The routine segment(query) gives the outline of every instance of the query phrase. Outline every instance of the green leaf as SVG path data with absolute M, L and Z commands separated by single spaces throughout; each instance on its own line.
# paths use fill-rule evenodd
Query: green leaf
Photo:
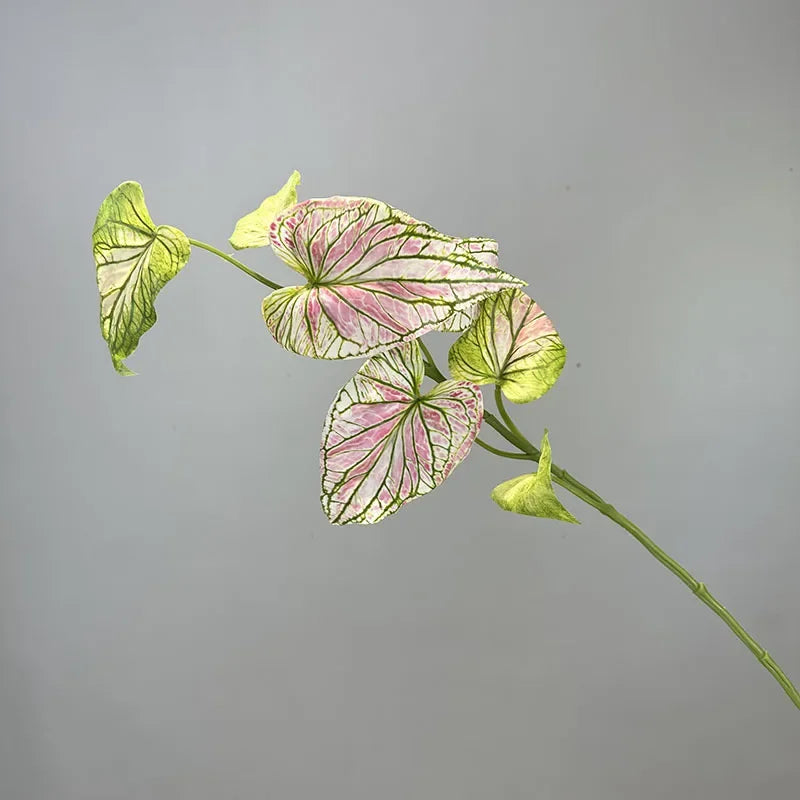
M 229 240 L 232 247 L 236 249 L 241 249 L 267 246 L 270 242 L 270 225 L 277 215 L 298 202 L 298 198 L 296 188 L 299 184 L 301 179 L 300 173 L 295 170 L 280 190 L 275 194 L 266 198 L 256 210 L 244 216 L 237 222 L 233 233 Z
M 491 497 L 502 509 L 515 513 L 564 521 L 579 524 L 578 520 L 560 503 L 552 488 L 551 475 L 552 455 L 546 428 L 541 444 L 541 453 L 536 473 L 522 475 L 500 484 L 493 489 Z
M 518 289 L 506 289 L 483 300 L 476 321 L 452 346 L 449 355 L 449 366 L 453 376 L 480 384 L 493 383 L 498 384 L 506 397 L 514 403 L 525 403 L 539 398 L 554 385 L 565 363 L 566 350 L 551 321 L 531 298 Z
M 134 352 L 141 336 L 155 324 L 157 318 L 154 306 L 155 297 L 167 282 L 177 275 L 188 260 L 191 248 L 188 238 L 178 229 L 168 226 L 155 226 L 147 210 L 142 189 L 139 183 L 129 181 L 120 185 L 107 196 L 98 212 L 92 236 L 97 282 L 100 295 L 100 317 L 102 334 L 108 345 L 114 366 L 119 373 L 125 375 L 135 374 L 124 365 L 123 360 Z

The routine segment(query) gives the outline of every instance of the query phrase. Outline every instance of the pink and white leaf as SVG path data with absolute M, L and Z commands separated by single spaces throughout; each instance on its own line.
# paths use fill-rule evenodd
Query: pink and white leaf
M 263 312 L 267 326 L 280 345 L 301 355 L 326 359 L 354 358 L 381 352 L 417 337 L 452 318 L 456 312 L 471 312 L 478 300 L 508 288 L 524 285 L 523 281 L 497 269 L 496 243 L 491 240 L 459 239 L 445 235 L 382 202 L 365 198 L 336 197 L 303 201 L 280 214 L 271 225 L 270 242 L 277 255 L 307 279 L 306 285 L 280 289 L 264 299 Z
M 460 247 L 470 253 L 487 267 L 498 270 L 498 244 L 495 240 L 484 238 L 470 238 L 461 240 Z M 449 317 L 434 328 L 442 332 L 461 332 L 468 329 L 479 316 L 480 300 L 462 310 L 456 311 Z
M 475 384 L 465 381 L 446 380 L 422 395 L 423 363 L 418 342 L 412 341 L 369 359 L 340 391 L 330 409 L 324 428 L 321 449 L 321 503 L 326 514 L 333 524 L 375 523 L 398 510 L 402 505 L 436 488 L 467 455 L 478 433 L 483 417 L 482 395 Z

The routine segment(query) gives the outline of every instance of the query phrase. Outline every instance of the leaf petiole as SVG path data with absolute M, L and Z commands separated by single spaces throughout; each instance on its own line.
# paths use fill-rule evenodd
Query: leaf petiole
M 274 282 L 257 272 L 251 269 L 230 255 L 206 243 L 190 238 L 188 240 L 191 245 L 208 251 L 227 261 L 251 277 L 263 284 L 275 290 L 283 288 L 281 285 Z
M 525 453 L 516 453 L 499 449 L 489 444 L 478 437 L 476 437 L 475 442 L 484 449 L 500 457 L 510 459 L 529 460 L 533 460 L 531 456 Z
M 496 404 L 501 416 L 511 432 L 523 443 L 538 451 L 524 436 L 520 431 L 506 409 L 500 385 L 496 383 L 494 393 Z

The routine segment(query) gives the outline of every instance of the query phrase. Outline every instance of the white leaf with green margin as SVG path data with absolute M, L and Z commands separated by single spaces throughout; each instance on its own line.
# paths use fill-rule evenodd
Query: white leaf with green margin
M 248 248 L 262 247 L 270 244 L 270 225 L 277 215 L 298 202 L 296 187 L 300 184 L 301 174 L 295 170 L 280 190 L 275 194 L 265 199 L 256 210 L 239 219 L 229 240 L 232 247 L 238 250 Z
M 502 483 L 494 488 L 491 495 L 492 499 L 503 509 L 514 513 L 558 520 L 579 524 L 578 520 L 562 505 L 553 491 L 551 477 L 552 455 L 546 428 L 541 444 L 541 452 L 536 473 L 522 475 Z
M 262 310 L 268 328 L 278 343 L 290 351 L 313 358 L 330 359 L 354 358 L 382 352 L 424 334 L 453 315 L 474 305 L 478 300 L 508 287 L 524 285 L 524 281 L 491 267 L 462 244 L 465 240 L 447 236 L 385 203 L 368 198 L 334 197 L 304 201 L 280 214 L 271 224 L 270 239 L 274 252 L 307 280 L 306 285 L 280 288 L 265 299 Z
M 134 352 L 142 335 L 154 325 L 157 318 L 154 306 L 156 296 L 166 283 L 174 277 L 188 261 L 191 249 L 189 241 L 181 231 L 173 227 L 154 224 L 147 210 L 141 184 L 130 181 L 121 184 L 106 197 L 98 212 L 92 236 L 97 282 L 100 295 L 100 317 L 102 333 L 108 344 L 114 366 L 119 373 L 125 375 L 135 374 L 124 365 L 123 360 Z
M 449 366 L 453 377 L 472 381 L 479 384 L 497 383 L 506 397 L 514 403 L 526 403 L 541 397 L 554 385 L 562 370 L 566 359 L 566 350 L 551 321 L 534 301 L 519 289 L 508 289 L 488 297 L 482 302 L 477 321 L 450 347 Z

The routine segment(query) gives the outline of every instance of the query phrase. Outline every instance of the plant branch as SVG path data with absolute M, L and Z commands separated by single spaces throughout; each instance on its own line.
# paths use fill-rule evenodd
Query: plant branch
M 636 539 L 651 555 L 685 584 L 697 598 L 712 610 L 731 630 L 753 654 L 759 662 L 776 680 L 796 707 L 800 708 L 800 693 L 770 654 L 750 635 L 736 618 L 713 596 L 704 583 L 698 580 L 684 567 L 655 544 L 642 530 L 599 495 L 577 480 L 565 470 L 553 464 L 551 468 L 552 477 L 555 482 L 620 526 Z M 519 449 L 529 460 L 538 462 L 540 451 L 519 430 L 506 410 L 500 390 L 496 387 L 495 396 L 499 411 L 505 423 L 489 412 L 484 411 L 484 420 L 511 444 Z M 434 377 L 441 374 L 433 361 L 426 347 L 426 373 Z M 481 444 L 491 452 L 495 449 Z
M 526 443 L 532 447 L 516 425 L 507 410 L 505 404 L 500 386 L 497 384 L 495 385 L 494 396 L 496 405 L 500 414 L 508 428 L 521 442 Z

